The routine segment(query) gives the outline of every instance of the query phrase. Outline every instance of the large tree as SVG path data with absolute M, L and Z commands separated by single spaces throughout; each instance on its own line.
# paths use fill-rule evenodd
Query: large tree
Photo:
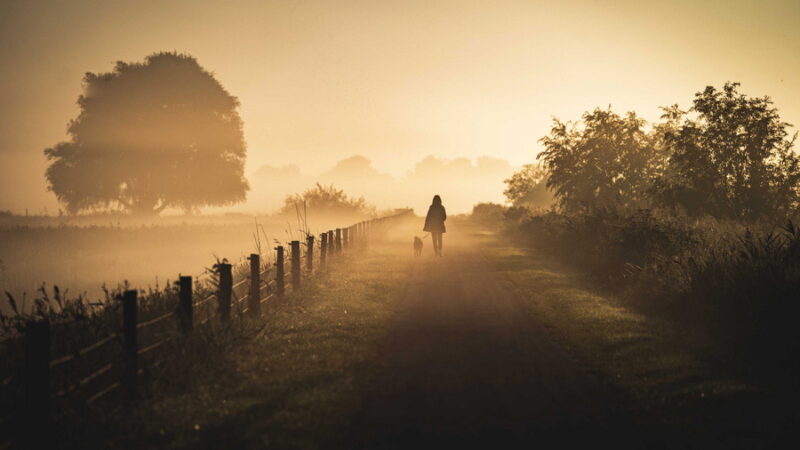
M 553 190 L 561 208 L 567 211 L 576 211 L 603 208 L 633 209 L 648 206 L 648 192 L 655 174 L 662 166 L 663 154 L 652 135 L 644 130 L 645 121 L 632 112 L 622 117 L 609 109 L 598 109 L 584 113 L 580 122 L 565 122 L 555 119 L 550 134 L 539 140 L 546 148 L 538 156 L 543 162 L 548 174 L 547 187 Z
M 79 97 L 80 115 L 67 126 L 70 139 L 44 151 L 50 162 L 46 175 L 50 189 L 71 213 L 107 208 L 123 209 L 134 213 L 155 214 L 169 207 L 190 211 L 203 206 L 223 205 L 243 201 L 249 186 L 242 173 L 246 151 L 238 109 L 238 100 L 224 89 L 211 73 L 203 69 L 192 56 L 173 53 L 157 53 L 147 57 L 142 63 L 117 62 L 112 73 L 86 73 L 84 80 L 84 93 Z
M 738 92 L 739 83 L 726 83 L 721 91 L 711 86 L 696 94 L 691 110 L 684 112 L 674 107 L 666 110 L 665 118 L 673 124 L 663 136 L 671 151 L 667 173 L 659 180 L 657 188 L 658 197 L 665 206 L 680 206 L 690 214 L 746 219 L 775 215 L 784 215 L 797 208 L 800 177 L 800 162 L 793 150 L 796 135 L 789 139 L 787 128 L 791 126 L 781 120 L 769 97 L 751 98 Z

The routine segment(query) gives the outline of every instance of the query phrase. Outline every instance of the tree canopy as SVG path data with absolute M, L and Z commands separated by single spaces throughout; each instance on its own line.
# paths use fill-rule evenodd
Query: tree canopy
M 769 97 L 748 97 L 738 92 L 739 83 L 726 83 L 721 90 L 709 86 L 696 94 L 691 108 L 685 112 L 674 105 L 663 109 L 662 121 L 645 130 L 646 123 L 631 111 L 623 117 L 609 110 L 598 109 L 584 113 L 580 122 L 565 122 L 555 119 L 551 132 L 540 140 L 545 149 L 539 155 L 548 174 L 547 186 L 553 190 L 560 207 L 568 212 L 605 208 L 628 210 L 661 207 L 695 216 L 708 215 L 716 217 L 752 220 L 770 216 L 783 217 L 797 211 L 800 204 L 800 160 L 793 150 L 797 134 L 790 138 L 787 129 L 791 126 L 781 120 Z M 521 172 L 511 178 L 507 194 L 512 201 L 539 182 Z
M 651 137 L 644 129 L 645 121 L 632 112 L 622 117 L 609 109 L 605 110 L 599 109 L 584 113 L 580 122 L 565 122 L 555 119 L 550 134 L 540 139 L 545 148 L 539 155 L 549 173 L 547 187 L 553 190 L 562 208 L 570 211 L 610 207 L 635 208 L 647 204 L 647 193 L 655 171 L 661 164 L 657 161 L 661 156 Z
M 192 56 L 174 53 L 157 53 L 147 57 L 142 63 L 117 62 L 111 73 L 87 73 L 84 78 L 84 92 L 78 99 L 80 114 L 67 126 L 70 139 L 44 151 L 50 163 L 46 173 L 49 188 L 71 213 L 105 208 L 122 209 L 135 213 L 155 214 L 169 207 L 190 211 L 200 207 L 231 204 L 244 200 L 248 186 L 243 173 L 246 151 L 238 109 L 238 100 L 227 92 L 211 73 L 203 69 Z
M 750 98 L 738 92 L 739 83 L 726 83 L 721 91 L 711 86 L 695 95 L 692 108 L 686 112 L 673 108 L 667 110 L 663 117 L 677 124 L 663 135 L 671 152 L 667 173 L 658 181 L 657 194 L 663 206 L 678 205 L 692 215 L 708 214 L 721 217 L 751 219 L 777 214 L 784 215 L 797 207 L 800 178 L 800 162 L 793 149 L 796 136 L 788 139 L 787 124 L 781 120 L 769 97 Z

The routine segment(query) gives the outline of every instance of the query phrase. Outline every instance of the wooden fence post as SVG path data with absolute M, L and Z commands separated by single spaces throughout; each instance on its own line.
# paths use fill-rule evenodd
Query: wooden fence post
M 349 247 L 349 227 L 342 229 L 343 240 L 342 244 L 343 248 L 345 248 Z
M 137 290 L 128 290 L 123 293 L 123 341 L 125 361 L 123 380 L 128 401 L 134 401 L 138 396 L 138 358 L 137 319 L 138 311 Z
M 27 323 L 25 328 L 24 343 L 25 348 L 24 361 L 24 410 L 22 438 L 29 441 L 34 449 L 36 445 L 46 443 L 48 430 L 40 428 L 51 421 L 50 402 L 50 323 L 45 320 L 38 320 Z
M 277 246 L 276 249 L 277 253 L 276 262 L 276 283 L 277 295 L 282 298 L 285 294 L 285 287 L 284 264 L 284 246 Z
M 342 230 L 338 227 L 335 231 L 336 236 L 336 240 L 335 245 L 337 254 L 338 253 L 340 253 L 342 249 Z
M 335 242 L 334 231 L 330 230 L 327 232 L 328 236 L 328 254 L 329 256 L 335 254 Z
M 193 326 L 193 310 L 192 287 L 192 276 L 180 276 L 179 281 L 179 296 L 178 317 L 182 332 L 185 334 L 191 333 Z
M 315 240 L 313 235 L 309 235 L 307 238 L 307 247 L 306 260 L 307 270 L 310 274 L 313 270 L 313 262 L 314 244 L 314 240 Z
M 325 265 L 327 256 L 328 236 L 327 232 L 325 232 L 320 235 L 321 240 L 320 251 L 320 266 L 322 267 Z
M 249 302 L 249 311 L 252 316 L 256 317 L 260 316 L 260 308 L 261 304 L 260 299 L 260 254 L 252 254 L 249 256 L 250 266 L 250 279 Z
M 220 321 L 227 324 L 230 320 L 232 292 L 233 281 L 232 276 L 232 268 L 231 264 L 223 263 L 219 263 L 217 266 L 219 278 L 219 287 L 218 296 Z
M 295 240 L 290 242 L 291 248 L 291 265 L 292 283 L 292 287 L 294 290 L 299 289 L 300 285 L 301 256 L 300 247 L 300 242 Z

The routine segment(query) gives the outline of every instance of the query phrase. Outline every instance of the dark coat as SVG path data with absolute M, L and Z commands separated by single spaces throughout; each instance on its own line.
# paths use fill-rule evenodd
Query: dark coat
M 423 231 L 435 233 L 446 233 L 445 223 L 447 216 L 444 206 L 440 205 L 431 205 L 427 214 Z

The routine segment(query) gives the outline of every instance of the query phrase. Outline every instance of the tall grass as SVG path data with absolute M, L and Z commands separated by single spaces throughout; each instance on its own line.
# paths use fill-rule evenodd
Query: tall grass
M 51 368 L 52 412 L 55 427 L 49 430 L 59 440 L 70 441 L 72 432 L 96 426 L 122 413 L 122 390 L 118 389 L 91 404 L 86 401 L 101 389 L 121 379 L 123 365 L 121 327 L 122 310 L 119 295 L 130 286 L 123 284 L 114 289 L 106 291 L 106 301 L 91 303 L 81 296 L 73 297 L 55 287 L 49 288 L 42 287 L 32 301 L 33 307 L 22 309 L 21 301 L 8 294 L 6 300 L 15 305 L 8 314 L 0 313 L 0 399 L 4 406 L 0 420 L 5 434 L 14 442 L 18 439 L 12 426 L 22 418 L 18 414 L 24 402 L 24 356 L 23 334 L 26 324 L 34 320 L 47 320 L 51 325 L 51 361 L 69 355 L 111 336 L 117 335 L 110 343 L 74 360 Z M 165 342 L 155 350 L 139 356 L 140 391 L 147 399 L 168 392 L 181 392 L 196 377 L 212 377 L 220 373 L 219 367 L 230 352 L 263 331 L 264 323 L 247 319 L 241 312 L 227 325 L 214 319 L 201 323 L 206 314 L 214 314 L 215 303 L 211 302 L 203 313 L 197 308 L 193 333 L 182 335 L 176 319 L 171 318 L 139 330 L 139 348 L 158 342 Z M 140 322 L 174 311 L 178 303 L 178 288 L 173 282 L 164 286 L 139 291 L 138 301 Z M 212 275 L 208 281 L 194 286 L 194 298 L 204 298 L 216 289 L 216 277 Z M 107 364 L 111 364 L 111 370 L 85 384 L 77 382 Z M 103 430 L 97 429 L 98 438 L 104 436 Z
M 513 230 L 516 235 L 586 271 L 605 288 L 617 291 L 630 307 L 675 318 L 689 327 L 703 327 L 720 342 L 729 353 L 750 369 L 785 369 L 785 373 L 797 373 L 800 353 L 800 328 L 795 323 L 800 312 L 800 227 L 791 221 L 779 226 L 767 223 L 747 224 L 717 221 L 712 219 L 699 220 L 659 214 L 648 209 L 626 214 L 606 209 L 590 213 L 567 215 L 554 212 L 521 216 L 514 211 Z

